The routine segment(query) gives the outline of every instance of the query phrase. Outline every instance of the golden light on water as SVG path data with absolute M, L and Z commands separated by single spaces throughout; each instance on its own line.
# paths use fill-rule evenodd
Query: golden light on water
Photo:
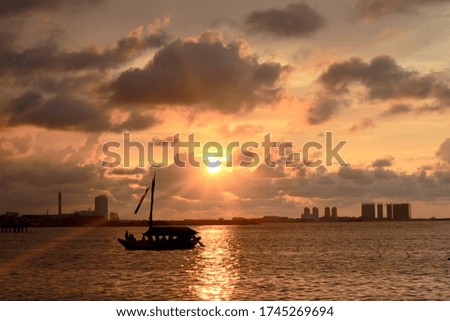
M 201 253 L 199 259 L 197 260 L 198 264 L 197 268 L 192 271 L 195 277 L 198 281 L 191 289 L 200 300 L 228 300 L 232 299 L 239 277 L 239 268 L 237 260 L 238 255 L 231 250 L 232 247 L 230 243 L 233 237 L 229 230 L 223 227 L 218 226 L 217 228 L 209 230 L 207 233 L 202 233 L 202 237 L 208 240 L 208 244 L 205 248 L 201 249 Z

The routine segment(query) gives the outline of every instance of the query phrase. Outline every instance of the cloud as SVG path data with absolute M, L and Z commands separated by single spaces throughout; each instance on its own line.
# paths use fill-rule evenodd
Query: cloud
M 87 102 L 73 97 L 69 95 L 60 94 L 46 100 L 40 93 L 34 91 L 28 91 L 23 94 L 12 101 L 5 111 L 9 116 L 8 126 L 33 125 L 50 129 L 91 131 L 102 131 L 108 128 L 108 121 L 101 114 L 99 110 Z
M 103 0 L 84 0 L 76 1 L 76 7 L 74 2 L 69 0 L 17 0 L 15 1 L 4 1 L 0 2 L 0 17 L 4 18 L 19 15 L 27 14 L 31 12 L 38 11 L 51 11 L 56 10 L 62 8 L 73 8 L 86 5 L 88 6 L 97 4 L 103 2 Z
M 255 33 L 265 33 L 283 37 L 303 37 L 308 36 L 320 29 L 325 25 L 325 20 L 323 16 L 317 12 L 306 3 L 295 3 L 287 5 L 284 9 L 272 9 L 265 11 L 254 11 L 246 18 L 245 23 L 250 30 Z
M 375 160 L 372 164 L 372 167 L 378 168 L 389 167 L 393 165 L 394 158 L 391 156 L 389 156 L 387 157 Z
M 77 165 L 96 161 L 96 155 L 99 149 L 99 137 L 102 135 L 98 133 L 91 133 L 87 135 L 87 136 L 84 144 L 78 148 L 79 149 L 74 148 L 70 145 L 66 147 L 63 153 L 64 157 L 63 161 L 67 163 L 73 164 L 77 164 Z
M 358 123 L 351 126 L 349 129 L 350 132 L 355 132 L 363 130 L 369 128 L 375 128 L 376 126 L 375 122 L 371 119 L 365 118 Z
M 366 185 L 371 184 L 374 182 L 374 178 L 370 173 L 363 169 L 353 168 L 349 167 L 341 167 L 338 172 L 338 177 L 341 179 L 345 180 L 349 180 L 351 181 L 357 185 Z
M 204 168 L 179 168 L 174 165 L 158 170 L 156 199 L 157 219 L 171 219 L 243 216 L 248 217 L 260 217 L 275 212 L 279 215 L 297 216 L 298 204 L 286 203 L 286 199 L 299 197 L 312 203 L 357 206 L 362 199 L 370 200 L 387 199 L 394 201 L 411 200 L 429 202 L 449 200 L 448 185 L 450 181 L 450 173 L 443 169 L 428 174 L 422 170 L 411 174 L 393 171 L 382 166 L 369 169 L 346 167 L 341 168 L 336 172 L 328 172 L 325 168 L 313 169 L 304 167 L 288 169 L 282 167 L 270 168 L 262 164 L 253 171 L 235 167 L 232 172 L 223 171 L 213 177 L 207 174 Z M 95 162 L 100 158 L 98 146 L 98 135 L 91 134 L 81 146 L 59 151 L 38 150 L 33 154 L 20 158 L 0 158 L 0 178 L 3 188 L 0 198 L 0 212 L 14 210 L 23 213 L 44 213 L 48 207 L 51 213 L 56 213 L 56 192 L 63 191 L 64 211 L 68 213 L 74 210 L 91 207 L 93 197 L 101 193 L 108 193 L 111 211 L 119 210 L 123 219 L 132 218 L 124 213 L 132 213 L 145 187 L 149 184 L 148 170 L 141 168 L 117 168 L 104 170 Z M 142 211 L 148 211 L 148 202 L 146 202 Z M 44 162 L 42 155 L 47 155 Z M 294 174 L 301 171 L 301 175 Z
M 136 30 L 126 37 L 119 40 L 111 47 L 104 49 L 99 49 L 94 46 L 89 48 L 78 51 L 68 52 L 60 49 L 58 44 L 53 39 L 24 49 L 20 51 L 16 50 L 13 46 L 13 42 L 14 36 L 4 32 L 0 36 L 0 75 L 10 74 L 15 75 L 28 75 L 33 72 L 44 71 L 46 72 L 65 71 L 106 70 L 106 69 L 118 67 L 136 57 L 144 51 L 150 48 L 156 48 L 164 45 L 168 37 L 164 31 L 160 29 L 143 35 L 140 27 Z
M 422 171 L 409 174 L 402 172 L 398 172 L 380 167 L 373 169 L 369 169 L 346 167 L 342 167 L 336 172 L 331 172 L 324 175 L 312 175 L 309 172 L 301 184 L 298 178 L 291 181 L 285 179 L 279 181 L 275 189 L 280 189 L 284 191 L 289 195 L 294 197 L 299 196 L 305 198 L 321 200 L 325 200 L 329 203 L 334 201 L 338 204 L 346 203 L 355 205 L 362 200 L 384 200 L 388 199 L 402 202 L 408 200 L 430 202 L 449 199 L 448 193 L 444 191 L 448 189 L 448 185 L 443 184 L 449 177 L 449 171 L 437 171 L 428 175 Z
M 244 125 L 239 125 L 232 127 L 228 125 L 224 125 L 219 128 L 220 132 L 226 137 L 250 137 L 256 134 L 262 132 L 263 128 L 264 127 L 250 124 L 242 124 Z
M 445 161 L 449 163 L 450 163 L 450 138 L 447 138 L 439 147 L 438 151 L 436 153 L 436 157 L 440 158 Z
M 236 42 L 226 44 L 219 40 L 216 34 L 209 32 L 200 36 L 197 40 L 175 41 L 159 50 L 145 68 L 128 69 L 109 85 L 113 103 L 120 104 L 177 105 L 202 105 L 206 109 L 216 110 L 223 113 L 233 113 L 254 108 L 257 103 L 271 103 L 279 100 L 281 91 L 278 85 L 281 75 L 289 68 L 273 62 L 259 63 L 256 56 L 241 55 L 242 43 Z
M 10 210 L 15 211 L 19 211 L 23 214 L 28 213 L 44 213 L 47 208 L 53 208 L 56 213 L 56 195 L 59 190 L 63 191 L 64 199 L 64 206 L 78 204 L 86 202 L 90 203 L 92 199 L 89 194 L 93 186 L 97 187 L 102 187 L 101 182 L 101 174 L 97 165 L 84 163 L 77 164 L 71 160 L 67 162 L 66 157 L 74 152 L 73 151 L 55 150 L 38 150 L 33 154 L 18 158 L 14 157 L 0 159 L 0 165 L 2 169 L 0 173 L 0 178 L 2 182 L 2 193 L 0 193 L 0 213 Z
M 136 111 L 132 111 L 129 115 L 127 119 L 123 122 L 119 124 L 112 125 L 110 130 L 114 132 L 135 131 L 143 130 L 154 126 L 161 122 L 151 115 L 145 115 Z
M 450 0 L 359 0 L 355 8 L 355 16 L 360 19 L 371 19 L 375 20 L 391 14 L 406 13 L 414 13 L 418 8 L 423 7 L 434 5 L 450 3 Z
M 443 75 L 431 73 L 427 74 L 422 74 L 416 71 L 407 70 L 398 65 L 396 61 L 390 56 L 378 56 L 368 62 L 355 57 L 343 62 L 332 63 L 326 71 L 321 74 L 318 80 L 324 90 L 319 93 L 319 97 L 328 97 L 324 100 L 319 100 L 317 106 L 310 107 L 310 123 L 319 123 L 327 120 L 341 109 L 343 98 L 339 101 L 332 97 L 343 97 L 351 92 L 351 85 L 359 83 L 366 89 L 365 98 L 370 102 L 409 99 L 409 100 L 424 101 L 432 99 L 436 102 L 431 109 L 427 107 L 417 110 L 421 112 L 431 112 L 448 108 L 450 100 L 450 89 Z M 382 114 L 384 116 L 390 116 L 407 113 L 413 108 L 406 104 L 398 103 Z
M 3 136 L 0 136 L 0 150 L 2 150 L 9 155 L 21 155 L 25 154 L 31 150 L 33 139 L 31 135 L 28 134 L 23 136 L 14 136 L 10 138 L 7 138 Z
M 378 56 L 367 63 L 358 58 L 353 58 L 345 62 L 332 64 L 325 73 L 321 75 L 319 80 L 328 91 L 335 93 L 344 93 L 348 91 L 348 87 L 351 83 L 358 82 L 365 86 L 368 91 L 368 99 L 374 99 L 386 100 L 397 98 L 415 98 L 422 99 L 427 98 L 434 94 L 433 90 L 440 90 L 438 86 L 442 85 L 438 78 L 430 74 L 423 76 L 414 71 L 408 71 L 399 66 L 394 59 L 388 56 Z
M 445 105 L 439 105 L 441 104 L 433 105 L 429 105 L 425 104 L 425 105 L 418 107 L 415 111 L 420 114 L 421 113 L 427 113 L 440 112 L 444 112 L 446 108 L 449 108 Z
M 27 152 L 30 150 L 32 141 L 33 140 L 31 136 L 29 135 L 25 135 L 27 136 L 16 136 L 10 139 L 10 141 L 12 145 L 18 152 L 22 154 Z
M 412 111 L 412 109 L 411 105 L 405 104 L 396 104 L 392 106 L 389 109 L 382 113 L 383 114 L 381 115 L 386 117 L 400 115 L 408 113 Z
M 334 96 L 329 96 L 319 95 L 313 105 L 308 109 L 307 114 L 307 120 L 309 124 L 316 125 L 324 122 L 328 120 L 339 111 L 339 109 L 345 105 L 339 99 L 332 97 Z
M 147 170 L 143 168 L 135 167 L 137 168 L 117 168 L 111 169 L 110 173 L 113 175 L 120 175 L 118 176 L 127 175 L 144 175 L 148 173 L 148 170 Z
M 68 94 L 59 93 L 49 98 L 45 98 L 42 94 L 36 91 L 28 91 L 11 101 L 9 105 L 1 112 L 8 117 L 7 126 L 12 127 L 26 125 L 32 125 L 38 127 L 54 130 L 96 132 L 94 133 L 109 132 L 138 131 L 150 128 L 160 123 L 160 121 L 151 115 L 147 115 L 142 111 L 132 111 L 125 120 L 119 123 L 111 123 L 110 118 L 110 110 L 101 108 L 84 100 L 76 98 Z
M 0 79 L 9 79 L 4 87 L 0 88 L 0 93 L 6 97 L 0 108 L 2 119 L 1 126 L 11 126 L 31 125 L 43 128 L 70 131 L 101 132 L 106 131 L 143 130 L 155 125 L 159 122 L 154 117 L 146 115 L 141 109 L 129 113 L 128 119 L 120 123 L 110 123 L 112 110 L 102 108 L 107 98 L 98 88 L 106 83 L 111 69 L 117 68 L 133 59 L 138 57 L 147 49 L 163 46 L 168 38 L 164 30 L 170 20 L 167 16 L 148 25 L 145 32 L 143 25 L 137 28 L 111 46 L 104 49 L 94 47 L 69 52 L 61 49 L 54 38 L 33 46 L 17 49 L 14 42 L 17 37 L 10 32 L 0 32 Z M 11 99 L 12 94 L 17 97 Z

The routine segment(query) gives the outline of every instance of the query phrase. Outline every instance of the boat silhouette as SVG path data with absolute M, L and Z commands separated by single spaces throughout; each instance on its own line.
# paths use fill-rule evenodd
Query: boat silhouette
M 134 213 L 137 214 L 149 190 L 151 188 L 149 222 L 149 229 L 144 233 L 142 233 L 142 237 L 140 240 L 136 239 L 134 235 L 130 234 L 126 230 L 124 239 L 118 238 L 118 242 L 128 250 L 155 250 L 159 251 L 164 250 L 192 249 L 198 244 L 202 246 L 204 245 L 200 242 L 201 237 L 197 236 L 198 233 L 194 230 L 188 227 L 182 226 L 169 226 L 153 227 L 153 213 L 154 195 L 156 183 L 156 171 L 153 176 L 151 187 L 148 187 L 139 202 Z

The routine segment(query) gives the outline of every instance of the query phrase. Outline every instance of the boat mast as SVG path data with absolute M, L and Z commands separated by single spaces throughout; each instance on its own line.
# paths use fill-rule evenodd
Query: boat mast
M 154 176 L 152 181 L 151 190 L 152 188 L 151 195 L 150 211 L 149 216 L 149 229 L 153 228 L 152 227 L 152 223 L 153 219 L 152 217 L 153 207 L 154 199 L 155 183 L 156 177 L 156 173 L 155 171 Z

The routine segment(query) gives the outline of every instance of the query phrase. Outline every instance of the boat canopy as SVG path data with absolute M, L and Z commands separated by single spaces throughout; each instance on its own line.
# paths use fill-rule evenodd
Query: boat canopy
M 194 230 L 188 227 L 179 226 L 176 226 L 172 227 L 152 227 L 142 235 L 149 236 L 155 235 L 164 236 L 178 236 L 176 237 L 191 236 L 196 234 L 198 233 Z

